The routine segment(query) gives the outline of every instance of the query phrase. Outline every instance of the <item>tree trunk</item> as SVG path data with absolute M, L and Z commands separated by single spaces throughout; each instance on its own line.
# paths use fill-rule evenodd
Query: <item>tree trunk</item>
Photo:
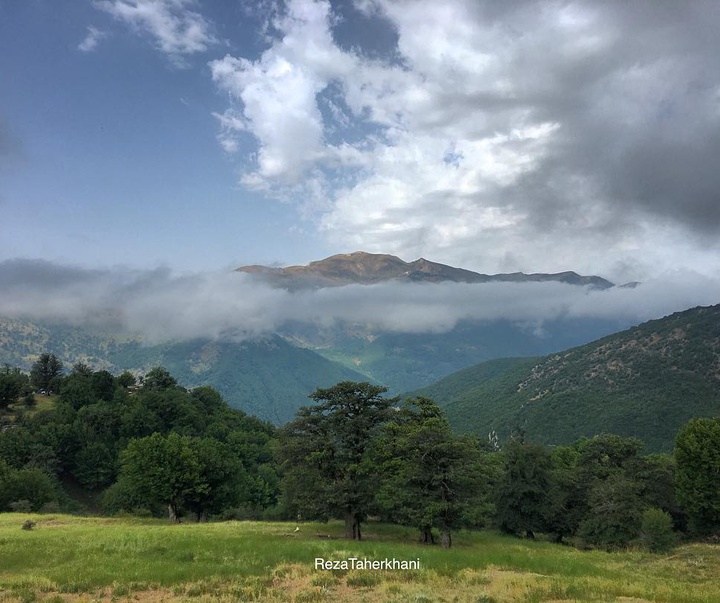
M 430 545 L 434 544 L 434 538 L 432 532 L 432 527 L 425 527 L 421 529 L 421 533 L 420 542 L 423 544 Z
M 171 503 L 169 504 L 168 505 L 168 511 L 169 521 L 172 523 L 178 523 L 177 509 L 175 505 Z
M 450 548 L 452 543 L 451 538 L 451 534 L 449 530 L 443 530 L 441 536 L 441 543 L 443 548 Z
M 361 540 L 360 521 L 357 513 L 353 512 L 355 511 L 347 510 L 345 517 L 345 537 L 348 539 L 357 540 Z
M 200 523 L 204 523 L 208 521 L 208 517 L 206 509 L 197 513 L 197 522 Z

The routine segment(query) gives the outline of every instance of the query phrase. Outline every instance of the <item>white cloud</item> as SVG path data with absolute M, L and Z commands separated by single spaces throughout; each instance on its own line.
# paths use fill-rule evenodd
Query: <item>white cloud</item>
M 194 0 L 96 0 L 94 3 L 96 7 L 108 13 L 118 20 L 127 24 L 137 31 L 152 36 L 159 49 L 170 57 L 176 65 L 183 65 L 183 56 L 204 51 L 217 42 L 209 23 L 201 14 L 191 9 L 198 3 Z
M 98 45 L 100 41 L 108 35 L 107 32 L 101 30 L 93 26 L 88 26 L 87 29 L 88 33 L 82 42 L 78 46 L 78 50 L 85 53 L 92 52 Z
M 258 161 L 245 172 L 242 183 L 304 204 L 319 190 L 315 213 L 319 227 L 339 250 L 358 249 L 423 256 L 480 270 L 583 270 L 613 277 L 634 271 L 636 279 L 663 269 L 652 261 L 662 257 L 674 266 L 684 256 L 692 266 L 718 257 L 717 245 L 694 235 L 720 230 L 720 208 L 712 194 L 720 185 L 720 178 L 710 159 L 720 153 L 720 123 L 717 102 L 720 79 L 710 34 L 718 16 L 689 8 L 667 12 L 664 8 L 582 2 L 477 2 L 473 0 L 370 0 L 356 3 L 367 16 L 388 21 L 397 34 L 396 52 L 383 63 L 341 46 L 335 37 L 336 18 L 325 0 L 292 0 L 273 19 L 268 49 L 257 60 L 228 56 L 211 64 L 214 82 L 234 99 L 232 110 L 241 117 L 242 128 L 223 127 L 220 144 L 232 150 L 241 131 L 255 137 Z M 669 241 L 678 246 L 674 260 L 664 252 Z
M 210 63 L 213 79 L 221 89 L 230 93 L 241 105 L 234 124 L 223 123 L 223 130 L 245 130 L 253 134 L 258 142 L 257 167 L 253 172 L 246 174 L 245 184 L 257 184 L 277 181 L 290 185 L 296 184 L 319 163 L 342 156 L 342 152 L 328 146 L 323 137 L 323 120 L 316 98 L 333 80 L 352 68 L 353 59 L 334 46 L 330 29 L 330 11 L 328 3 L 295 1 L 289 3 L 287 13 L 275 19 L 275 27 L 282 32 L 282 37 L 256 61 L 228 56 Z

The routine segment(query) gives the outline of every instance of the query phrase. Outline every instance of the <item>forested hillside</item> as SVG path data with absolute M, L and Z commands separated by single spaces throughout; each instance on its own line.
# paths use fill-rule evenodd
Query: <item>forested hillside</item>
M 230 405 L 279 425 L 291 419 L 298 408 L 307 402 L 307 393 L 319 386 L 327 386 L 342 380 L 363 380 L 368 378 L 347 367 L 329 360 L 308 349 L 296 347 L 277 336 L 238 342 L 195 340 L 148 345 L 139 338 L 127 336 L 106 330 L 83 328 L 56 323 L 0 318 L 0 364 L 6 363 L 27 370 L 42 352 L 51 352 L 68 366 L 80 362 L 115 373 L 129 370 L 138 375 L 143 374 L 155 366 L 166 366 L 184 387 L 211 385 L 219 391 Z
M 568 443 L 579 437 L 607 433 L 638 437 L 644 441 L 649 450 L 668 451 L 672 449 L 674 435 L 682 424 L 693 417 L 717 416 L 720 412 L 720 306 L 695 308 L 644 324 L 586 345 L 540 359 L 484 363 L 455 374 L 417 393 L 432 395 L 444 409 L 451 424 L 457 430 L 486 436 L 493 429 L 503 438 L 514 430 L 521 430 L 534 440 L 550 444 Z

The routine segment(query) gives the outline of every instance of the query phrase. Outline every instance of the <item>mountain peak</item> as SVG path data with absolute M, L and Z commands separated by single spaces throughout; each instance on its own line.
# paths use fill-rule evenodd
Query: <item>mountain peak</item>
M 501 282 L 532 282 L 553 281 L 576 285 L 588 285 L 603 289 L 613 287 L 613 283 L 596 276 L 582 276 L 572 271 L 568 271 L 555 274 L 529 274 L 519 273 L 489 275 L 433 262 L 422 257 L 409 263 L 394 255 L 357 251 L 346 254 L 338 254 L 312 262 L 305 266 L 291 266 L 284 268 L 273 268 L 255 265 L 238 267 L 236 271 L 254 275 L 274 285 L 294 289 L 333 287 L 354 284 L 370 285 L 389 281 L 414 282 L 449 282 L 472 283 Z

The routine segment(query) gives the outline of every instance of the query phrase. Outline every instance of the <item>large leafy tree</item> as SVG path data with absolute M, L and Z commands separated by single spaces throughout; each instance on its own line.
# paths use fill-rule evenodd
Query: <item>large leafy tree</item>
M 296 419 L 283 428 L 281 456 L 284 462 L 286 497 L 292 507 L 304 516 L 324 518 L 336 515 L 344 519 L 346 538 L 361 540 L 361 523 L 374 497 L 372 472 L 366 462 L 366 455 L 371 439 L 379 425 L 387 420 L 389 408 L 397 402 L 397 398 L 385 398 L 387 388 L 374 385 L 347 381 L 325 389 L 318 389 L 309 396 L 318 404 L 298 410 Z
M 113 399 L 116 387 L 116 379 L 111 373 L 105 370 L 94 372 L 91 376 L 91 383 L 94 395 L 101 400 L 109 402 Z
M 168 370 L 163 367 L 155 367 L 146 374 L 143 381 L 143 388 L 147 390 L 165 390 L 173 388 L 177 386 L 177 380 L 170 374 Z
M 190 437 L 172 433 L 166 436 L 156 433 L 148 437 L 131 441 L 120 456 L 121 468 L 119 482 L 138 499 L 146 501 L 151 504 L 165 505 L 171 522 L 177 521 L 181 509 L 187 500 L 197 496 L 207 489 L 201 471 L 201 464 L 192 446 Z
M 251 480 L 244 468 L 241 461 L 230 446 L 212 438 L 204 437 L 200 438 L 191 438 L 189 442 L 194 455 L 199 464 L 202 481 L 186 499 L 185 506 L 195 514 L 198 521 L 206 521 L 209 514 L 218 513 L 224 509 L 236 506 L 243 494 L 251 488 Z
M 44 504 L 57 499 L 57 490 L 49 476 L 39 468 L 30 468 L 18 470 L 12 469 L 0 458 L 0 512 L 11 510 L 11 503 L 23 503 L 33 512 L 39 511 Z
M 676 437 L 674 455 L 677 463 L 676 478 L 677 496 L 681 505 L 688 515 L 692 526 L 698 533 L 710 533 L 720 528 L 720 418 L 711 419 L 699 418 L 690 421 L 681 428 Z
M 503 474 L 498 484 L 497 493 L 497 518 L 501 529 L 506 532 L 534 537 L 535 532 L 545 529 L 548 516 L 551 512 L 551 472 L 552 466 L 550 453 L 541 445 L 526 443 L 519 440 L 511 440 L 504 449 L 505 460 Z
M 578 535 L 586 542 L 611 549 L 625 547 L 640 534 L 642 516 L 645 506 L 640 494 L 640 484 L 632 480 L 623 471 L 617 470 L 603 480 L 595 482 L 589 494 L 589 506 L 587 514 L 578 528 Z
M 371 461 L 381 475 L 376 500 L 384 515 L 393 521 L 417 527 L 421 534 L 421 541 L 427 544 L 433 543 L 432 528 L 439 528 L 443 546 L 449 547 L 451 543 L 451 532 L 464 522 L 472 502 L 479 505 L 478 495 L 482 482 L 483 472 L 479 462 L 479 448 L 476 441 L 455 437 L 437 405 L 428 398 L 407 399 L 405 404 L 385 425 L 373 444 L 373 457 Z

